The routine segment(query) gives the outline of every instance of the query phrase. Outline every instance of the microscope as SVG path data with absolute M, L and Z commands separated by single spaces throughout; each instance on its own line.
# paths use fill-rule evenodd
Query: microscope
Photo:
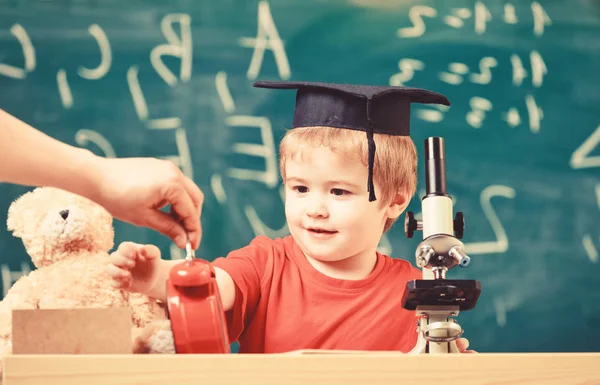
M 463 335 L 463 330 L 454 318 L 462 311 L 466 311 L 474 308 L 481 292 L 481 283 L 475 280 L 460 280 L 446 279 L 446 272 L 457 265 L 463 268 L 469 266 L 470 258 L 466 253 L 464 245 L 460 240 L 464 234 L 464 217 L 461 211 L 452 219 L 453 205 L 452 200 L 447 193 L 446 183 L 445 150 L 443 137 L 430 137 L 425 140 L 425 168 L 426 194 L 422 200 L 422 220 L 416 220 L 413 212 L 407 212 L 404 223 L 405 235 L 411 239 L 417 230 L 423 231 L 423 241 L 417 246 L 415 254 L 417 266 L 422 269 L 423 279 L 408 281 L 402 300 L 403 308 L 416 311 L 418 337 L 417 344 L 408 354 L 429 353 L 433 354 L 458 353 L 456 340 Z

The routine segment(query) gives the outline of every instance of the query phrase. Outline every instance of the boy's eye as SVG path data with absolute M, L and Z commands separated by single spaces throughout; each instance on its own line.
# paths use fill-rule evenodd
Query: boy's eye
M 305 186 L 294 186 L 293 189 L 294 190 L 300 193 L 304 193 L 308 192 L 308 188 Z
M 341 196 L 350 194 L 349 191 L 337 188 L 335 188 L 331 190 L 332 195 Z

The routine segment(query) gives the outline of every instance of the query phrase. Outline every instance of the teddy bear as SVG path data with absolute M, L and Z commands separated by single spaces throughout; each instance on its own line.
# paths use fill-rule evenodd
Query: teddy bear
M 13 309 L 130 307 L 133 329 L 140 331 L 152 321 L 166 319 L 164 306 L 146 296 L 113 287 L 106 271 L 110 259 L 109 252 L 114 246 L 113 218 L 103 207 L 86 198 L 57 188 L 39 187 L 21 196 L 11 204 L 8 211 L 7 226 L 14 236 L 21 238 L 26 250 L 36 269 L 17 280 L 0 303 L 0 358 L 11 352 L 12 314 Z
M 171 323 L 169 319 L 165 319 L 161 320 L 155 320 L 150 322 L 143 327 L 135 329 L 133 336 L 132 354 L 175 354 L 176 352 L 173 334 L 171 327 Z

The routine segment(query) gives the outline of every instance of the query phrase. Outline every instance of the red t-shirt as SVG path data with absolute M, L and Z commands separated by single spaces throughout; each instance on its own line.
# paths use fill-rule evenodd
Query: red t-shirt
M 402 308 L 401 300 L 407 281 L 421 278 L 421 272 L 406 261 L 392 258 L 378 253 L 375 267 L 368 277 L 360 280 L 342 280 L 326 276 L 312 266 L 291 236 L 274 240 L 260 235 L 247 246 L 215 260 L 213 264 L 227 272 L 236 284 L 236 299 L 233 307 L 227 314 L 230 341 L 238 341 L 240 345 L 239 353 L 275 353 L 303 349 L 376 350 L 410 351 L 416 343 L 417 338 L 415 313 Z

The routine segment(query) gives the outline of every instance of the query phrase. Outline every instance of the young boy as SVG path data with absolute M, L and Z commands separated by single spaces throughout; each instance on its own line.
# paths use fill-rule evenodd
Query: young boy
M 273 240 L 263 236 L 256 237 L 249 245 L 213 261 L 218 286 L 227 318 L 230 342 L 239 341 L 241 353 L 272 353 L 304 349 L 380 350 L 411 351 L 417 340 L 415 313 L 402 308 L 401 300 L 407 281 L 421 278 L 421 272 L 404 260 L 391 258 L 375 251 L 382 236 L 405 209 L 415 191 L 417 158 L 415 146 L 409 136 L 410 102 L 450 104 L 443 95 L 412 88 L 355 86 L 318 83 L 256 82 L 257 87 L 298 89 L 293 129 L 287 132 L 280 145 L 280 168 L 285 189 L 285 213 L 291 236 Z M 162 260 L 156 246 L 122 243 L 113 255 L 109 270 L 115 285 L 165 301 L 167 276 L 175 261 Z M 468 345 L 463 338 L 458 345 L 462 352 Z

